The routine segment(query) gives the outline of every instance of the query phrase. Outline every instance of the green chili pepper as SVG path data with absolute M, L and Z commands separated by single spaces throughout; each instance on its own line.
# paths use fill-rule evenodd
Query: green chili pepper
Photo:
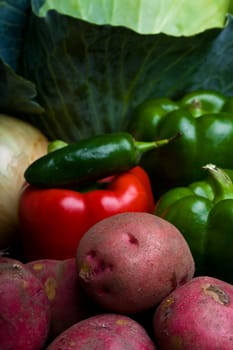
M 227 281 L 233 283 L 233 217 L 233 171 L 226 169 L 222 170 L 214 165 L 210 164 L 203 167 L 208 171 L 209 175 L 205 180 L 194 182 L 186 187 L 175 187 L 164 193 L 158 200 L 155 211 L 155 214 L 167 220 L 173 224 L 181 231 L 188 243 L 194 258 L 196 267 L 196 275 L 210 275 Z
M 32 185 L 40 187 L 67 186 L 92 182 L 108 176 L 128 170 L 138 164 L 142 153 L 147 151 L 165 145 L 175 138 L 173 137 L 166 139 L 149 142 L 139 142 L 134 139 L 131 134 L 124 132 L 104 134 L 81 140 L 63 147 L 60 142 L 57 150 L 51 152 L 33 162 L 26 170 L 24 175 L 27 182 Z
M 184 96 L 180 100 L 175 102 L 166 98 L 155 98 L 144 102 L 138 106 L 132 116 L 131 124 L 128 130 L 139 140 L 146 140 L 167 138 L 175 133 L 180 132 L 181 136 L 177 142 L 166 146 L 156 151 L 151 151 L 143 155 L 140 164 L 148 173 L 155 184 L 161 184 L 161 193 L 172 187 L 186 185 L 194 181 L 201 180 L 205 175 L 204 171 L 202 167 L 208 163 L 213 163 L 222 168 L 233 168 L 233 159 L 232 155 L 233 143 L 233 103 L 223 95 L 215 91 L 208 91 L 204 90 L 189 93 Z

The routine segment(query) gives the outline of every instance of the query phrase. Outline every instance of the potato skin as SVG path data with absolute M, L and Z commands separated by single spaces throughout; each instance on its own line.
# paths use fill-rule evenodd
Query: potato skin
M 194 278 L 184 285 L 178 288 L 163 300 L 156 310 L 154 316 L 153 323 L 154 335 L 160 350 L 233 350 L 233 286 L 225 282 L 215 278 L 206 276 L 201 276 Z
M 167 221 L 152 214 L 131 212 L 118 214 L 103 220 L 90 228 L 82 238 L 77 249 L 77 267 L 80 280 L 86 292 L 103 308 L 110 311 L 131 314 L 144 311 L 156 305 L 169 293 L 178 286 L 184 284 L 192 278 L 194 273 L 194 262 L 189 248 L 182 234 L 171 224 Z
M 25 265 L 42 283 L 49 301 L 51 310 L 51 323 L 49 335 L 50 340 L 54 339 L 56 336 L 69 327 L 74 324 L 89 316 L 89 312 L 85 304 L 85 298 L 77 276 L 76 263 L 75 258 L 71 258 L 63 260 L 45 259 L 27 262 Z
M 46 342 L 50 324 L 50 312 L 48 300 L 41 282 L 20 262 L 13 259 L 1 257 L 0 260 L 0 350 L 41 350 Z
M 143 327 L 138 323 L 132 319 L 124 315 L 112 314 L 99 314 L 99 315 L 88 318 L 75 324 L 62 333 L 48 346 L 46 350 L 75 350 L 73 349 L 86 350 L 94 349 L 97 350 L 156 350 L 156 346 L 150 338 Z

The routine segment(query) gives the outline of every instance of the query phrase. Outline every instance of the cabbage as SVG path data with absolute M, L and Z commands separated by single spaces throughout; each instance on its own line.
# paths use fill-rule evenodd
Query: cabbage
M 183 93 L 197 89 L 215 89 L 227 95 L 233 95 L 233 19 L 232 15 L 233 5 L 231 0 L 191 0 L 187 1 L 173 0 L 120 0 L 116 1 L 92 0 L 34 0 L 28 1 L 4 0 L 0 13 L 0 55 L 3 63 L 4 83 L 0 84 L 0 111 L 8 112 L 8 108 L 14 107 L 9 113 L 25 118 L 43 131 L 51 140 L 58 138 L 68 142 L 100 133 L 126 130 L 137 104 L 150 97 L 166 95 L 178 99 Z M 12 82 L 12 74 L 6 73 L 7 64 L 17 73 Z M 7 86 L 8 104 L 4 105 L 6 94 L 3 86 Z M 11 104 L 12 88 L 17 99 Z M 21 78 L 21 88 L 14 85 Z M 19 95 L 21 103 L 17 103 Z
M 100 25 L 123 26 L 131 29 L 141 34 L 153 34 L 164 33 L 174 36 L 179 36 L 183 35 L 188 36 L 199 33 L 207 29 L 217 27 L 221 28 L 225 25 L 226 14 L 230 8 L 231 0 L 156 0 L 116 0 L 81 0 L 77 1 L 67 0 L 48 0 L 43 2 L 39 1 L 34 1 L 34 8 L 39 16 L 45 16 L 49 10 L 55 10 L 61 14 L 67 15 L 92 23 Z

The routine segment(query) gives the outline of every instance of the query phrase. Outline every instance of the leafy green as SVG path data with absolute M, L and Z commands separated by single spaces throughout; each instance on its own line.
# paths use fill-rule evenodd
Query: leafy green
M 134 107 L 145 99 L 154 96 L 165 95 L 177 98 L 187 91 L 203 88 L 209 88 L 221 91 L 227 95 L 233 95 L 233 19 L 230 15 L 224 29 L 212 29 L 191 37 L 172 37 L 164 34 L 148 35 L 141 35 L 127 28 L 95 25 L 66 16 L 61 16 L 55 11 L 49 11 L 46 17 L 42 18 L 32 15 L 27 37 L 25 39 L 24 58 L 21 73 L 36 84 L 38 91 L 38 100 L 45 109 L 46 113 L 44 118 L 37 118 L 38 125 L 46 131 L 51 138 L 62 138 L 67 141 L 85 137 L 95 134 L 126 129 L 133 112 Z
M 25 30 L 29 12 L 30 4 L 30 0 L 23 0 L 19 1 L 15 0 L 8 0 L 2 1 L 0 0 L 0 113 L 5 113 L 25 117 L 26 114 L 40 114 L 44 112 L 44 109 L 35 101 L 36 93 L 37 95 L 36 86 L 31 82 L 26 80 L 15 72 L 17 68 L 22 47 L 23 41 L 23 35 Z
M 30 0 L 19 0 L 21 1 L 13 0 L 0 0 L 0 56 L 4 62 L 10 65 L 14 69 L 16 69 L 22 45 L 24 31 L 30 6 Z
M 18 75 L 6 64 L 0 59 L 0 96 L 0 113 L 3 113 L 22 116 L 25 117 L 25 114 L 40 114 L 44 112 L 44 110 L 35 100 L 36 92 L 37 94 L 35 85 L 31 82 Z
M 43 130 L 51 139 L 60 138 L 69 141 L 99 133 L 125 130 L 137 104 L 149 97 L 163 95 L 178 97 L 185 92 L 199 88 L 212 88 L 233 96 L 233 18 L 225 14 L 233 12 L 232 0 L 178 0 L 121 0 L 115 1 L 85 0 L 0 0 L 0 112 L 11 113 L 15 115 L 27 115 L 28 120 Z
M 81 0 L 77 1 L 71 0 L 45 0 L 41 7 L 37 6 L 40 16 L 45 16 L 49 10 L 53 9 L 62 14 L 68 15 L 91 23 L 102 25 L 123 26 L 142 34 L 151 34 L 164 33 L 176 36 L 185 35 L 189 36 L 211 28 L 224 26 L 226 13 L 228 12 L 232 3 L 231 0 L 158 0 L 157 1 L 151 0 Z

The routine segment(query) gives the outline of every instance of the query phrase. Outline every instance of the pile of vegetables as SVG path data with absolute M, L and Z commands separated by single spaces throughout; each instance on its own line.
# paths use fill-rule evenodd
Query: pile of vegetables
M 176 132 L 180 132 L 182 135 L 176 143 L 172 144 L 168 147 L 161 148 L 156 152 L 145 154 L 142 161 L 143 166 L 154 180 L 163 184 L 163 190 L 172 187 L 179 185 L 187 185 L 194 181 L 201 180 L 204 176 L 204 171 L 203 167 L 208 163 L 214 163 L 223 168 L 233 168 L 233 161 L 231 155 L 231 150 L 233 146 L 233 137 L 232 114 L 233 109 L 232 98 L 227 98 L 224 95 L 212 90 L 199 90 L 194 92 L 184 94 L 181 98 L 175 101 L 165 98 L 155 98 L 145 101 L 137 107 L 133 116 L 130 127 L 131 132 L 140 140 L 150 140 L 170 137 Z
M 142 212 L 127 212 L 111 216 L 92 226 L 81 239 L 74 258 L 62 260 L 42 259 L 23 264 L 15 259 L 0 257 L 0 277 L 1 327 L 0 335 L 2 349 L 68 350 L 77 349 L 151 349 L 190 349 L 191 344 L 193 349 L 223 349 L 230 350 L 232 346 L 233 285 L 222 280 L 206 276 L 194 277 L 194 261 L 188 245 L 180 231 L 169 222 L 153 214 Z
M 233 8 L 231 0 L 196 1 L 144 0 L 137 2 L 128 1 L 70 0 L 5 0 L 0 3 L 0 274 L 0 350 L 72 350 L 76 349 L 159 350 L 229 350 L 233 348 L 233 274 L 232 234 L 233 220 L 233 165 L 232 160 L 233 134 Z

